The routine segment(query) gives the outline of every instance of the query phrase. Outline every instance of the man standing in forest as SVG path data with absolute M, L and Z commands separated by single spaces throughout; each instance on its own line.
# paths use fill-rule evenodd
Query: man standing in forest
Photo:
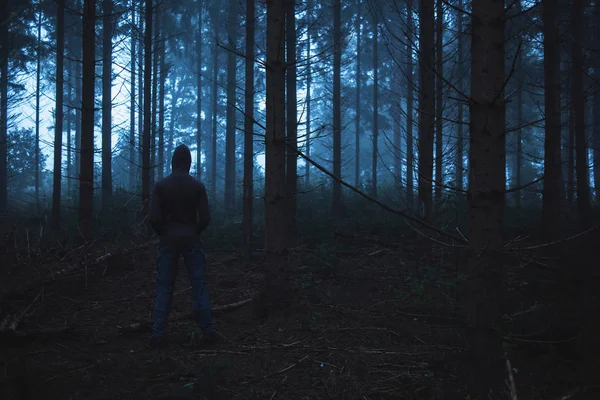
M 179 258 L 183 256 L 192 288 L 192 305 L 194 317 L 203 334 L 199 344 L 207 345 L 216 343 L 215 327 L 212 317 L 211 305 L 205 283 L 204 274 L 205 257 L 201 246 L 200 235 L 210 222 L 210 215 L 207 194 L 204 184 L 192 177 L 189 173 L 191 165 L 191 154 L 188 146 L 180 145 L 175 149 L 172 160 L 172 173 L 155 184 L 151 199 L 149 221 L 160 239 L 156 260 L 157 264 L 157 290 L 154 321 L 150 346 L 156 348 L 166 346 L 165 333 L 168 316 L 171 310 L 173 291 Z

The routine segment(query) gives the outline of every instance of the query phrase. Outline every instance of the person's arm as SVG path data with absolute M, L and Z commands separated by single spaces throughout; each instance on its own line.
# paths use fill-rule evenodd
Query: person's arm
M 153 190 L 150 203 L 149 222 L 151 226 L 154 230 L 159 236 L 163 233 L 164 227 L 164 220 L 162 214 L 158 185 L 155 183 Z
M 199 195 L 196 213 L 197 215 L 197 223 L 196 230 L 198 234 L 202 233 L 209 225 L 211 220 L 209 207 L 207 195 L 205 187 L 202 183 L 199 191 Z

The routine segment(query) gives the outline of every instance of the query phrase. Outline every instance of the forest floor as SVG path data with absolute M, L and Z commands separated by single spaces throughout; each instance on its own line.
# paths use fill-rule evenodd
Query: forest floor
M 128 251 L 97 250 L 97 259 L 87 267 L 67 268 L 68 253 L 50 264 L 30 266 L 36 270 L 64 271 L 42 285 L 32 286 L 0 304 L 0 321 L 11 313 L 19 318 L 18 332 L 0 337 L 0 399 L 156 399 L 161 398 L 222 399 L 458 399 L 462 389 L 461 362 L 464 345 L 463 332 L 457 312 L 458 261 L 453 249 L 434 249 L 433 267 L 423 267 L 416 256 L 416 239 L 404 237 L 389 238 L 360 235 L 340 238 L 337 245 L 299 246 L 290 251 L 290 270 L 299 298 L 284 316 L 272 316 L 263 321 L 256 318 L 250 299 L 257 297 L 265 272 L 263 255 L 256 252 L 249 263 L 234 251 L 206 248 L 208 289 L 215 309 L 234 305 L 215 314 L 220 342 L 211 348 L 190 348 L 182 345 L 195 328 L 190 318 L 190 293 L 186 270 L 180 265 L 169 328 L 170 345 L 165 349 L 147 348 L 155 289 L 154 243 Z M 597 383 L 589 385 L 581 372 L 591 365 L 547 346 L 537 352 L 515 348 L 510 351 L 515 379 L 522 399 L 596 398 L 600 398 Z M 538 298 L 522 305 L 525 314 L 530 306 L 542 307 Z M 531 340 L 538 345 L 544 341 Z

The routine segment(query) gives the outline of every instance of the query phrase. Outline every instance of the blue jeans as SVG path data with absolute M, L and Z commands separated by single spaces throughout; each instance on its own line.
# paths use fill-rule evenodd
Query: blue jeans
M 205 282 L 204 273 L 205 257 L 200 244 L 189 243 L 185 244 L 160 244 L 156 255 L 157 271 L 157 293 L 155 307 L 154 323 L 152 329 L 153 336 L 162 337 L 165 333 L 168 317 L 171 310 L 174 284 L 175 283 L 179 257 L 183 256 L 192 288 L 192 308 L 195 321 L 196 321 L 204 334 L 216 331 L 212 317 L 212 309 Z

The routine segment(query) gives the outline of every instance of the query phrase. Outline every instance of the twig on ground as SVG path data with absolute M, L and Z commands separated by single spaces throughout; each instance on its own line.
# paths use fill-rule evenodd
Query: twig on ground
M 259 379 L 257 379 L 249 381 L 242 382 L 242 384 L 244 384 L 255 383 L 269 378 L 283 373 L 295 367 L 308 358 L 308 355 L 305 355 L 303 358 L 292 364 L 280 370 L 270 374 L 268 374 Z
M 509 387 L 510 391 L 510 400 L 518 400 L 516 386 L 512 369 L 509 359 L 506 356 L 506 366 L 508 373 L 510 385 Z

